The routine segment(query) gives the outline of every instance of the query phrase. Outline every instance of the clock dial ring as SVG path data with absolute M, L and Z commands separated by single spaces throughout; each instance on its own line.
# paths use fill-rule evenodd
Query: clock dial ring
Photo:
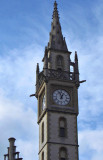
M 64 106 L 68 104 L 69 104 L 70 100 L 70 96 L 69 96 L 68 92 L 62 89 L 57 89 L 59 90 L 55 90 L 53 93 L 53 100 L 56 104 Z

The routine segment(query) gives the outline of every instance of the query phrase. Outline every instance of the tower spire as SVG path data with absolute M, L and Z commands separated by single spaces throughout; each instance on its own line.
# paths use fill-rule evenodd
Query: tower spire
M 54 5 L 54 9 L 53 14 L 53 18 L 58 18 L 59 20 L 59 16 L 57 6 L 57 2 L 55 0 Z
M 65 40 L 65 39 L 62 34 L 61 26 L 59 20 L 59 15 L 57 6 L 57 2 L 55 0 L 54 5 L 54 7 L 52 19 L 53 19 L 51 25 L 51 30 L 49 39 L 48 48 L 58 50 L 68 51 L 67 46 Z

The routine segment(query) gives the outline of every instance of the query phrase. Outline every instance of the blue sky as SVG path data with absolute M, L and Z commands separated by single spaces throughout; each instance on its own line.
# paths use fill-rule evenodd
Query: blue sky
M 8 142 L 8 138 L 12 136 L 16 138 L 17 151 L 21 151 L 21 156 L 26 160 L 30 159 L 31 160 L 38 159 L 38 136 L 37 113 L 37 100 L 34 98 L 29 98 L 29 95 L 35 92 L 35 73 L 36 63 L 39 62 L 42 71 L 42 63 L 41 61 L 43 57 L 45 46 L 47 45 L 49 38 L 49 34 L 51 27 L 52 14 L 54 1 L 50 0 L 8 0 L 0 0 L 0 134 L 1 132 L 0 141 L 0 160 L 3 160 L 3 155 L 7 152 Z M 103 138 L 103 82 L 103 43 L 103 0 L 77 0 L 68 1 L 70 0 L 58 0 L 58 6 L 63 35 L 66 37 L 68 48 L 72 52 L 71 59 L 74 60 L 74 52 L 77 51 L 79 59 L 80 79 L 82 80 L 86 79 L 88 81 L 79 87 L 79 114 L 78 119 L 79 141 L 79 154 L 80 160 L 103 160 L 103 144 L 102 146 Z

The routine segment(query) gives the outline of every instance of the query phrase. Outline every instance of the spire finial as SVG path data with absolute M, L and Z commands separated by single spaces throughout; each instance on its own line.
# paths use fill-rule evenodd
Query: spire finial
M 57 9 L 57 4 L 56 0 L 55 0 L 54 4 L 54 8 Z
M 54 5 L 54 9 L 53 14 L 53 18 L 59 18 L 59 16 L 57 6 L 57 2 L 55 0 Z

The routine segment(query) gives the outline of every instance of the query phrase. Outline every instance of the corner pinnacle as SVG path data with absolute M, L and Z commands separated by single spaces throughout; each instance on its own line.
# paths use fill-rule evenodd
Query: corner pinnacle
M 78 61 L 77 51 L 75 51 L 75 61 Z

